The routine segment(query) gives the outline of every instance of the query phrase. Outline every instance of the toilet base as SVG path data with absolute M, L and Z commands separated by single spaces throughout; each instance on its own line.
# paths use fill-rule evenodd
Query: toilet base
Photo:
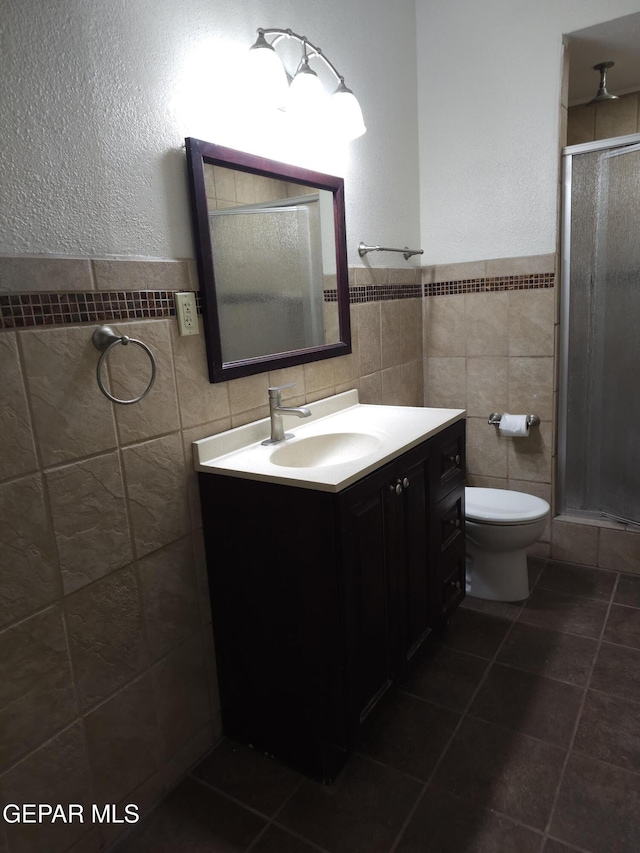
M 467 539 L 466 548 L 466 591 L 468 595 L 482 599 L 508 602 L 525 600 L 529 595 L 529 587 L 526 549 L 497 552 L 479 548 Z

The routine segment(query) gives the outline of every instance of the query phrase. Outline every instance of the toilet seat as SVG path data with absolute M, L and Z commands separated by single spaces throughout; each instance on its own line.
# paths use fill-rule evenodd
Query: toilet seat
M 545 517 L 549 512 L 550 508 L 548 503 L 544 500 L 535 496 L 515 491 L 500 489 L 473 487 L 465 487 L 465 519 L 478 524 L 489 524 L 499 526 L 521 525 L 535 522 Z

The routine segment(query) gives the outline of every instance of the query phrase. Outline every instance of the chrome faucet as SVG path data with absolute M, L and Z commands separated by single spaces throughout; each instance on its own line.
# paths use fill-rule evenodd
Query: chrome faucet
M 311 417 L 311 411 L 305 407 L 289 407 L 281 405 L 281 391 L 285 388 L 293 387 L 295 383 L 291 383 L 286 385 L 273 387 L 269 387 L 269 401 L 271 425 L 271 435 L 270 439 L 260 442 L 264 445 L 269 445 L 282 442 L 286 439 L 294 437 L 291 433 L 284 433 L 284 429 L 282 416 L 286 414 L 302 418 Z

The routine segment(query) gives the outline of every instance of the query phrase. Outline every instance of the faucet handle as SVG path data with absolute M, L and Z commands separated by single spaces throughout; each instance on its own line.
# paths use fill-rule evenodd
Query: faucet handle
M 271 386 L 268 388 L 269 394 L 269 398 L 276 401 L 276 405 L 280 405 L 281 399 L 281 390 L 292 387 L 297 383 L 289 383 L 279 386 Z
M 292 382 L 293 383 L 290 383 L 278 386 L 271 386 L 268 388 L 269 392 L 275 391 L 276 392 L 287 388 L 294 387 L 296 383 Z

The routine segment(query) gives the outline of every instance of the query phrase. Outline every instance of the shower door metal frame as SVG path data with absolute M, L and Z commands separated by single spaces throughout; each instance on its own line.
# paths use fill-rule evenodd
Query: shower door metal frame
M 557 428 L 557 467 L 556 510 L 564 514 L 566 507 L 566 452 L 567 430 L 568 379 L 569 329 L 570 289 L 571 213 L 572 165 L 574 156 L 586 153 L 626 147 L 640 144 L 640 132 L 566 147 L 562 149 L 562 205 L 561 250 L 559 354 L 559 390 Z M 585 513 L 585 517 L 593 517 Z

